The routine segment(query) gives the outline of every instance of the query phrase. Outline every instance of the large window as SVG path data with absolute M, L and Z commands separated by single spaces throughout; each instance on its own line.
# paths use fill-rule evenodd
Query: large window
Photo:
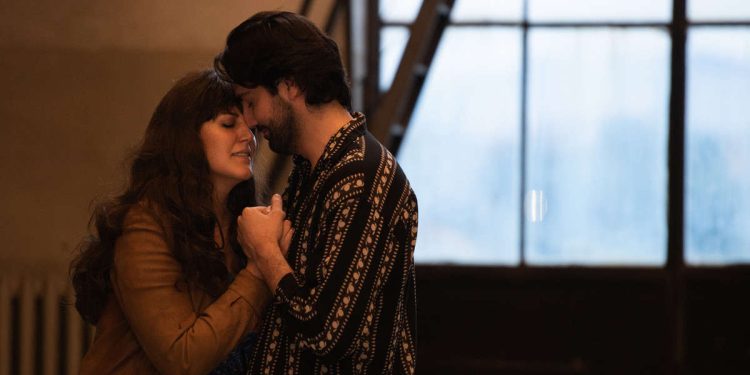
M 677 62 L 686 71 L 685 124 L 685 177 L 684 230 L 686 262 L 701 264 L 719 264 L 750 261 L 750 153 L 750 6 L 750 2 L 739 0 L 688 0 L 687 19 L 673 21 L 673 0 L 507 0 L 456 0 L 449 23 L 442 37 L 397 156 L 413 185 L 420 202 L 420 230 L 415 257 L 422 263 L 565 265 L 663 265 L 667 260 L 668 228 L 669 190 L 670 99 L 674 101 L 670 68 Z M 380 91 L 390 87 L 422 1 L 380 0 Z M 672 31 L 678 25 L 687 25 L 686 57 L 674 61 Z

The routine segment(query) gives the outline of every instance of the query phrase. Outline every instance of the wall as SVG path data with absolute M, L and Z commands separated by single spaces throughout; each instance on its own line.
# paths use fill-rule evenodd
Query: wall
M 0 0 L 0 86 L 3 90 L 0 106 L 0 175 L 3 181 L 0 186 L 0 273 L 7 270 L 42 272 L 65 271 L 73 249 L 86 233 L 91 200 L 119 188 L 123 176 L 125 156 L 137 143 L 157 102 L 175 80 L 187 71 L 210 66 L 213 56 L 222 48 L 227 32 L 255 11 L 273 9 L 298 10 L 301 2 L 288 0 L 239 1 L 231 0 L 185 2 L 173 0 L 147 1 L 139 0 L 12 1 Z

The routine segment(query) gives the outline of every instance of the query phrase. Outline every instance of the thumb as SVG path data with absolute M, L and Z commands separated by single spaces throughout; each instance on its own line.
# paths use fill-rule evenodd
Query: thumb
M 272 198 L 271 205 L 271 211 L 281 211 L 283 210 L 282 199 L 280 195 L 278 194 L 274 194 Z

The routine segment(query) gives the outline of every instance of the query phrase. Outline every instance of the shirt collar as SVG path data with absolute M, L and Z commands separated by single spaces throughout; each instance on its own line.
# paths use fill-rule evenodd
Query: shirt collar
M 320 158 L 316 166 L 316 170 L 322 170 L 328 166 L 331 162 L 337 160 L 341 150 L 344 150 L 346 145 L 350 144 L 352 139 L 357 138 L 365 133 L 367 129 L 365 117 L 361 112 L 355 112 L 351 120 L 337 131 L 328 141 Z M 294 154 L 293 161 L 296 167 L 306 170 L 310 169 L 310 162 L 300 155 Z

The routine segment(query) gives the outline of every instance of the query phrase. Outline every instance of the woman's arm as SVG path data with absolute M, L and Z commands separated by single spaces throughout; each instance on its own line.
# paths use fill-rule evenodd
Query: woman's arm
M 205 374 L 218 364 L 251 329 L 256 326 L 270 295 L 263 281 L 252 275 L 247 268 L 238 273 L 228 290 L 202 312 L 196 313 L 193 309 L 194 302 L 188 288 L 184 283 L 181 265 L 173 256 L 166 243 L 163 231 L 154 218 L 143 209 L 134 208 L 127 216 L 123 226 L 124 230 L 115 247 L 114 267 L 111 277 L 115 295 L 138 341 L 146 354 L 159 371 L 166 374 Z

